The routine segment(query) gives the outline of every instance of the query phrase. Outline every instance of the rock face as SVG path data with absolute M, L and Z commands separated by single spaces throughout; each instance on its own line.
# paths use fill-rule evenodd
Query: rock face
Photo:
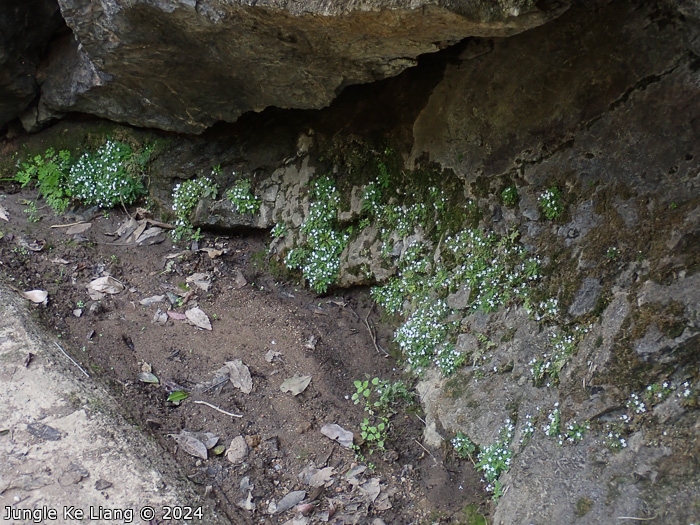
M 47 79 L 42 88 L 42 105 L 56 112 L 78 111 L 144 127 L 198 133 L 218 121 L 234 121 L 246 111 L 259 111 L 271 106 L 283 108 L 320 108 L 328 105 L 345 86 L 373 81 L 395 75 L 415 63 L 416 56 L 432 52 L 469 36 L 507 36 L 532 28 L 558 16 L 568 4 L 555 2 L 555 8 L 543 12 L 529 0 L 441 2 L 378 0 L 366 2 L 328 2 L 317 0 L 299 2 L 202 0 L 109 0 L 101 2 L 86 0 L 60 0 L 62 14 L 75 36 L 57 44 L 43 73 Z
M 53 0 L 39 0 L 35 2 L 11 2 L 7 1 L 0 3 L 0 127 L 21 113 L 37 95 L 39 86 L 36 77 L 37 66 L 53 33 L 63 25 L 57 2 Z

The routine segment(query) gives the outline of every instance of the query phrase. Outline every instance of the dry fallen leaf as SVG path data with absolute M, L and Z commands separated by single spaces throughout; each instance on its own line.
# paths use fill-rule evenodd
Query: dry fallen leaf
M 212 327 L 208 316 L 198 307 L 196 307 L 186 311 L 185 314 L 190 323 L 200 328 L 212 331 Z
M 334 471 L 334 467 L 327 467 L 316 471 L 309 479 L 308 484 L 313 487 L 320 487 L 331 481 Z
M 265 354 L 265 359 L 268 363 L 272 363 L 275 358 L 281 355 L 281 353 L 271 349 Z
M 277 504 L 274 513 L 279 514 L 284 512 L 290 509 L 303 501 L 306 496 L 306 491 L 292 491 L 283 497 Z
M 229 375 L 231 383 L 237 388 L 239 388 L 243 393 L 248 394 L 252 392 L 252 378 L 248 367 L 239 359 L 234 359 L 236 360 L 225 362 L 225 364 L 229 370 Z
M 295 396 L 299 394 L 305 390 L 308 386 L 311 380 L 311 376 L 296 376 L 287 379 L 280 385 L 280 390 L 283 392 L 291 392 Z
M 209 288 L 211 285 L 211 275 L 208 273 L 196 273 L 186 278 L 186 283 L 193 283 L 197 287 L 206 292 L 208 292 Z
M 117 280 L 110 276 L 104 276 L 92 281 L 87 285 L 88 289 L 99 293 L 112 294 L 117 294 L 121 292 L 125 289 L 124 285 Z
M 206 460 L 208 457 L 206 446 L 202 442 L 183 431 L 181 434 L 170 434 L 170 437 L 176 440 L 182 449 L 187 453 L 193 456 Z
M 336 424 L 326 424 L 321 428 L 320 432 L 327 437 L 338 442 L 341 445 L 347 448 L 351 448 L 353 441 L 353 433 L 344 429 Z
M 86 231 L 91 228 L 92 224 L 90 223 L 82 223 L 78 224 L 75 224 L 65 230 L 65 235 L 74 235 L 82 233 Z
M 158 378 L 152 373 L 150 372 L 141 372 L 138 377 L 139 381 L 146 383 L 153 384 L 158 384 L 159 382 Z
M 150 306 L 157 303 L 165 301 L 166 297 L 165 295 L 155 295 L 157 296 L 153 296 L 145 298 L 139 301 L 139 305 L 140 304 L 144 306 Z
M 181 435 L 192 437 L 204 444 L 207 450 L 211 449 L 216 446 L 220 438 L 214 434 L 210 432 L 190 432 L 182 430 L 180 434 Z
M 20 292 L 23 297 L 33 302 L 38 304 L 42 304 L 47 305 L 48 292 L 41 290 L 32 290 L 27 292 Z
M 245 510 L 253 511 L 256 509 L 256 505 L 253 501 L 252 492 L 249 489 L 247 498 L 245 498 L 237 502 L 237 506 Z
M 202 251 L 206 252 L 209 257 L 209 258 L 214 259 L 224 254 L 224 250 L 220 250 L 212 248 L 201 248 L 200 251 Z
M 9 217 L 7 213 L 7 210 L 2 206 L 0 206 L 0 219 L 4 220 L 7 222 L 9 222 Z
M 365 498 L 370 504 L 375 501 L 379 495 L 381 491 L 380 486 L 380 482 L 379 478 L 372 478 L 371 480 L 359 486 L 358 488 L 360 492 Z

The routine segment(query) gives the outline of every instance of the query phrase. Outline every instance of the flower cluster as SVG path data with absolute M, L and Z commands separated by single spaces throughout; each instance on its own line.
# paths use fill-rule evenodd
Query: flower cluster
M 325 293 L 329 287 L 337 278 L 340 267 L 340 256 L 347 245 L 350 236 L 348 231 L 342 231 L 338 229 L 337 218 L 338 209 L 340 204 L 340 196 L 333 181 L 329 177 L 325 176 L 314 181 L 311 186 L 309 213 L 301 226 L 301 230 L 304 240 L 301 244 L 289 252 L 285 259 L 285 264 L 291 269 L 301 269 L 310 286 L 320 293 Z
M 501 193 L 501 197 L 502 201 L 505 205 L 510 207 L 514 206 L 517 202 L 519 198 L 518 190 L 516 186 L 507 186 Z
M 543 192 L 538 199 L 539 206 L 546 218 L 550 220 L 555 220 L 561 215 L 564 210 L 564 207 L 562 201 L 562 196 L 560 190 L 556 187 L 552 187 Z
M 192 234 L 193 227 L 189 217 L 192 212 L 202 198 L 215 198 L 218 191 L 218 185 L 207 177 L 201 177 L 196 179 L 192 179 L 176 184 L 173 190 L 172 197 L 173 202 L 172 209 L 176 215 L 176 228 L 173 232 L 173 237 L 176 241 L 182 239 L 184 236 Z
M 472 458 L 472 456 L 476 451 L 476 446 L 466 435 L 459 431 L 456 436 L 452 439 L 451 443 L 454 449 L 457 456 L 463 459 Z
M 602 443 L 606 446 L 611 450 L 616 451 L 622 450 L 628 446 L 626 439 L 622 435 L 620 429 L 617 425 L 612 425 L 608 427 L 608 432 L 603 438 Z
M 521 430 L 521 436 L 519 442 L 521 446 L 527 444 L 527 443 L 535 432 L 535 428 L 534 423 L 530 414 L 526 414 L 525 419 L 523 426 Z
M 226 193 L 226 197 L 232 202 L 237 212 L 242 213 L 256 214 L 259 210 L 261 205 L 261 199 L 252 194 L 250 180 L 246 179 L 239 179 Z
M 558 437 L 560 433 L 561 429 L 561 415 L 560 411 L 558 407 L 560 403 L 554 403 L 554 409 L 549 414 L 547 420 L 548 422 L 544 425 L 543 430 L 546 435 L 550 437 Z
M 501 486 L 498 479 L 502 473 L 506 472 L 510 469 L 513 453 L 510 444 L 513 437 L 514 427 L 512 422 L 509 418 L 499 432 L 499 437 L 494 443 L 482 448 L 478 455 L 478 462 L 475 467 L 482 472 L 484 477 L 482 481 L 486 483 L 486 490 L 494 494 L 494 500 L 500 495 L 500 490 Z
M 658 383 L 654 383 L 646 387 L 644 394 L 652 405 L 660 402 L 667 398 L 671 394 L 673 390 L 672 386 L 666 381 L 660 384 Z
M 577 326 L 571 333 L 550 333 L 550 342 L 552 346 L 552 351 L 544 353 L 541 358 L 533 358 L 529 363 L 533 381 L 536 386 L 542 386 L 548 377 L 551 381 L 546 383 L 547 387 L 558 383 L 561 371 L 567 363 L 569 359 L 576 351 L 579 340 L 588 332 L 588 327 Z
M 110 208 L 120 204 L 127 205 L 132 203 L 145 191 L 140 176 L 135 176 L 128 171 L 129 163 L 133 156 L 133 150 L 128 144 L 109 140 L 94 153 L 86 153 L 71 167 L 68 178 L 68 190 L 73 197 L 87 204 L 96 205 L 102 208 Z
M 404 353 L 407 362 L 414 370 L 419 371 L 430 364 L 434 356 L 435 349 L 446 339 L 451 329 L 455 328 L 454 323 L 448 323 L 445 319 L 451 312 L 444 300 L 438 300 L 432 303 L 427 302 L 418 307 L 396 331 L 394 337 Z
M 631 410 L 634 414 L 642 414 L 647 411 L 647 407 L 644 401 L 640 399 L 637 393 L 632 393 L 629 399 L 626 404 L 627 408 Z
M 515 243 L 515 235 L 501 237 L 474 229 L 469 229 L 448 237 L 444 241 L 445 247 L 446 263 L 451 259 L 455 264 L 448 283 L 453 289 L 466 284 L 471 288 L 470 300 L 472 309 L 491 312 L 514 298 L 526 299 L 528 292 L 527 284 L 540 278 L 539 260 L 535 258 L 527 258 L 523 247 Z
M 449 343 L 445 343 L 436 349 L 434 359 L 434 363 L 444 376 L 448 376 L 451 375 L 466 362 L 467 355 L 464 353 L 457 350 L 453 344 Z
M 560 436 L 560 444 L 563 444 L 563 438 L 566 442 L 573 443 L 577 443 L 582 440 L 585 434 L 590 428 L 590 424 L 587 422 L 582 423 L 578 423 L 574 421 L 569 421 L 566 426 L 566 431 L 564 436 Z

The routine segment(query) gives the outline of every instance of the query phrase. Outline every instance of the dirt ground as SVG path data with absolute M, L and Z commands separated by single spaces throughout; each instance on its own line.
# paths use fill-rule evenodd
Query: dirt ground
M 406 380 L 395 360 L 380 349 L 390 349 L 391 327 L 382 324 L 366 290 L 342 291 L 322 298 L 305 290 L 289 276 L 273 275 L 275 267 L 266 263 L 266 238 L 208 235 L 193 246 L 173 246 L 169 238 L 151 246 L 119 245 L 119 238 L 109 235 L 130 219 L 124 211 L 75 210 L 57 217 L 47 208 L 38 210 L 39 221 L 30 221 L 24 203 L 37 195 L 6 182 L 0 189 L 0 201 L 10 221 L 0 221 L 0 279 L 18 291 L 47 290 L 49 304 L 32 306 L 45 326 L 95 381 L 106 383 L 130 422 L 152 436 L 178 461 L 184 475 L 215 501 L 218 509 L 236 524 L 246 515 L 251 523 L 472 523 L 469 513 L 488 514 L 489 508 L 477 474 L 469 462 L 457 460 L 447 449 L 429 451 L 421 444 L 423 427 L 419 400 L 404 404 L 392 418 L 387 450 L 370 453 L 366 444 L 361 447 L 364 459 L 320 433 L 325 424 L 336 424 L 354 433 L 357 445 L 363 409 L 351 401 L 354 379 Z M 226 449 L 240 435 L 247 443 L 238 459 L 209 450 L 207 460 L 188 454 L 186 445 L 171 436 L 184 432 L 211 432 Z M 217 371 L 237 358 L 249 368 L 253 389 L 247 393 L 228 382 L 221 390 L 213 382 Z M 110 275 L 124 286 L 124 290 L 92 301 L 86 287 L 92 280 Z M 196 305 L 210 318 L 212 330 L 199 329 L 179 317 Z M 296 396 L 280 390 L 282 382 L 294 376 L 312 376 L 308 388 Z M 286 512 L 269 513 L 291 491 L 305 491 L 303 502 Z M 186 280 L 194 273 L 209 273 L 211 283 L 207 292 Z M 191 395 L 179 404 L 166 401 L 171 390 L 185 390 Z M 89 222 L 89 229 L 69 235 L 66 224 Z M 160 384 L 145 383 L 138 378 L 150 369 Z M 310 475 L 323 468 L 324 483 L 309 480 Z M 163 294 L 163 298 L 145 307 L 139 301 Z

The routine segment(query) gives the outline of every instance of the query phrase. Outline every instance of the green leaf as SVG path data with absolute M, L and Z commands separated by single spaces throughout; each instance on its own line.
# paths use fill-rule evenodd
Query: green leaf
M 179 391 L 174 391 L 170 393 L 167 399 L 167 401 L 172 402 L 180 402 L 188 398 L 190 394 L 186 391 L 178 390 Z

